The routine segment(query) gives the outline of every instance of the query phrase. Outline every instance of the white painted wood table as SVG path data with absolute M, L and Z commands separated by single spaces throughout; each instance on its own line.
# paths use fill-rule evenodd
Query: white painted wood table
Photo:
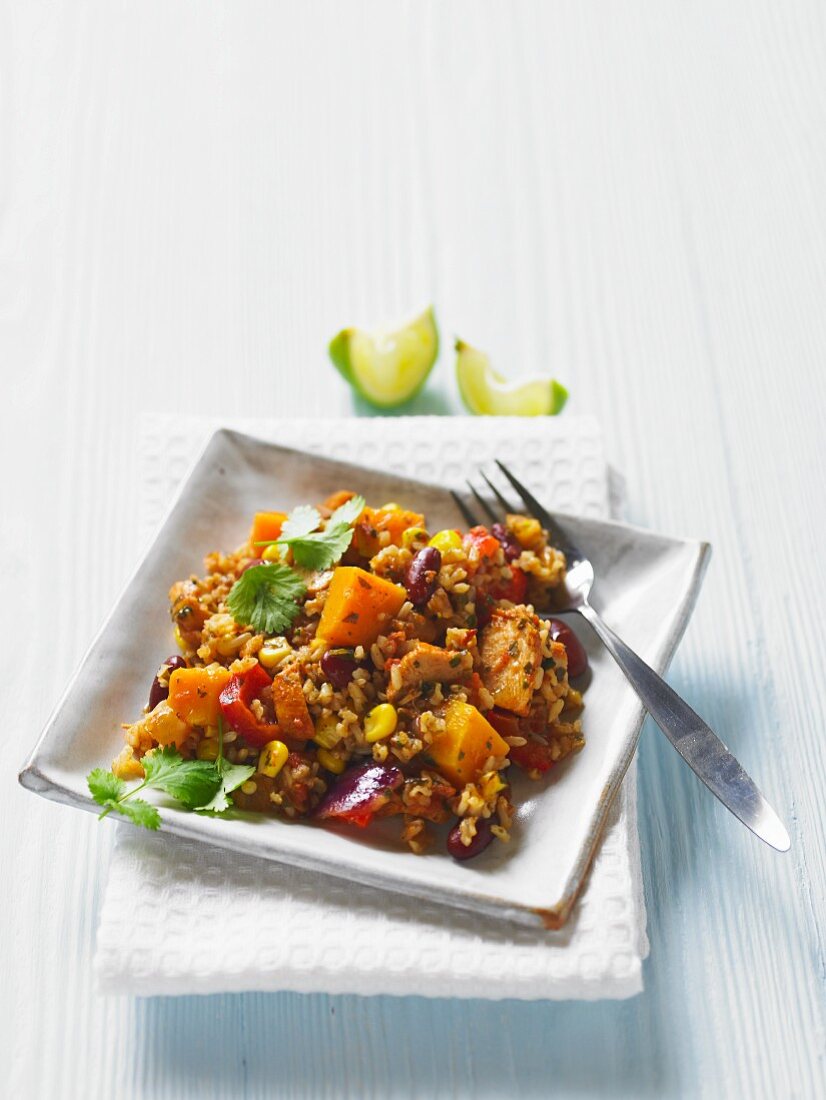
M 0 1057 L 7 1096 L 24 1097 L 616 1096 L 811 1097 L 825 1094 L 824 828 L 824 364 L 826 360 L 826 28 L 820 3 L 300 3 L 11 3 L 0 4 L 0 360 L 3 382 L 4 721 L 0 810 L 3 880 Z M 137 560 L 138 416 L 156 408 L 216 414 L 343 412 L 352 402 L 325 360 L 325 338 L 343 323 L 402 315 L 435 300 L 447 349 L 415 411 L 458 411 L 447 339 L 454 332 L 489 349 L 508 372 L 550 369 L 571 386 L 571 409 L 600 416 L 610 457 L 627 475 L 631 519 L 666 531 L 709 538 L 716 550 L 700 606 L 671 677 L 730 743 L 789 822 L 793 848 L 784 858 L 759 845 L 703 790 L 653 728 L 641 744 L 640 811 L 651 945 L 643 995 L 625 1004 L 525 1004 L 259 995 L 161 1000 L 104 999 L 93 991 L 90 969 L 98 902 L 113 830 L 17 789 L 14 774 L 95 629 Z

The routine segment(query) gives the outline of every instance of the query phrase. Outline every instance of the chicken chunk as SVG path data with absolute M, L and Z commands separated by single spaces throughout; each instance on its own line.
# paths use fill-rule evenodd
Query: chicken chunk
M 534 690 L 534 676 L 540 666 L 542 650 L 537 617 L 522 608 L 495 610 L 489 623 L 481 633 L 479 644 L 482 682 L 493 697 L 495 705 L 519 715 L 528 715 Z
M 472 672 L 472 657 L 466 650 L 449 650 L 420 641 L 392 668 L 390 688 L 388 692 L 388 700 L 394 703 L 405 698 L 412 697 L 423 683 L 451 683 L 465 678 Z

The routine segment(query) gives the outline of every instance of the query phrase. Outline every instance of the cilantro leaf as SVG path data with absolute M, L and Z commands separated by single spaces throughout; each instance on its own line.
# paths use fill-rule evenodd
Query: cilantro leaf
M 214 763 L 198 760 L 184 760 L 174 748 L 168 747 L 161 749 L 156 749 L 144 755 L 143 762 L 147 787 L 162 790 L 190 809 L 200 806 L 215 794 L 221 783 L 221 777 Z
M 298 615 L 299 609 L 297 601 L 306 594 L 306 586 L 299 576 L 282 562 L 249 567 L 236 581 L 227 598 L 227 605 L 236 622 L 242 625 L 250 625 L 257 631 L 269 634 L 279 634 L 286 630 Z
M 353 531 L 349 525 L 338 524 L 321 531 L 311 533 L 302 537 L 290 540 L 289 545 L 296 563 L 301 567 L 308 570 L 324 570 L 340 559 L 352 541 Z
M 144 789 L 160 789 L 171 796 L 188 808 L 193 808 L 213 797 L 221 785 L 221 777 L 216 766 L 210 762 L 185 760 L 172 745 L 147 752 L 142 760 L 145 776 L 143 781 L 128 791 L 124 780 L 101 768 L 95 769 L 87 776 L 87 783 L 94 799 L 103 807 L 101 818 L 114 811 L 128 818 L 135 824 L 154 830 L 160 826 L 160 814 L 156 808 L 142 799 L 132 797 Z
M 113 810 L 127 817 L 136 825 L 155 830 L 159 828 L 161 821 L 158 809 L 141 799 L 136 798 L 128 801 L 117 801 L 109 798 L 104 804 L 106 813 Z
M 341 524 L 352 525 L 358 519 L 365 507 L 366 502 L 363 496 L 356 495 L 336 509 L 331 516 L 328 522 L 328 528 Z
M 313 507 L 306 505 L 298 505 L 290 513 L 283 525 L 279 541 L 286 541 L 306 535 L 318 528 L 321 521 L 320 513 Z
M 162 780 L 179 765 L 183 763 L 183 758 L 174 745 L 163 747 L 158 747 L 146 753 L 141 762 L 143 766 L 147 784 L 156 779 Z
M 256 771 L 256 766 L 233 764 L 223 761 L 221 770 L 220 785 L 217 791 L 209 802 L 197 807 L 198 811 L 219 813 L 232 808 L 232 804 L 228 796 L 250 778 Z
M 316 530 L 322 520 L 317 510 L 308 506 L 298 506 L 290 515 L 276 543 L 290 547 L 296 565 L 305 570 L 324 570 L 339 560 L 349 546 L 353 536 L 352 525 L 364 509 L 365 503 L 363 496 L 355 496 L 334 511 L 323 530 Z
M 87 784 L 94 800 L 102 806 L 106 806 L 108 802 L 115 801 L 125 793 L 126 785 L 123 780 L 117 777 L 110 771 L 103 768 L 96 768 L 87 775 Z

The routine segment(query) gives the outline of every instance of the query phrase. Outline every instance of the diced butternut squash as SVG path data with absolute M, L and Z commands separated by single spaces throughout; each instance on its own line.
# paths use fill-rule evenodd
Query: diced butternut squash
M 411 527 L 418 528 L 424 528 L 424 518 L 422 514 L 415 513 L 399 508 L 383 508 L 375 511 L 373 515 L 373 524 L 379 532 L 386 531 L 390 532 L 390 543 L 397 546 L 401 546 L 403 532 Z
M 130 733 L 138 732 L 143 737 L 148 736 L 154 742 L 161 746 L 176 745 L 179 749 L 189 736 L 191 731 L 189 725 L 177 715 L 166 699 L 158 704 L 154 709 L 130 729 Z
M 435 738 L 429 750 L 429 754 L 438 772 L 458 788 L 462 788 L 466 783 L 476 781 L 481 773 L 488 758 L 508 755 L 509 746 L 477 708 L 463 701 L 454 699 L 449 702 L 445 712 L 446 730 Z
M 177 669 L 172 672 L 169 679 L 169 705 L 180 720 L 192 726 L 217 726 L 220 711 L 219 695 L 231 677 L 230 671 L 217 663 L 204 667 Z
M 333 513 L 338 508 L 351 499 L 356 494 L 350 490 L 337 490 L 327 497 L 323 503 L 323 507 Z
M 385 545 L 402 546 L 402 538 L 405 531 L 410 528 L 423 528 L 425 516 L 398 508 L 388 508 L 372 509 L 368 507 L 364 509 L 355 527 L 354 546 L 361 556 L 371 558 Z M 389 542 L 381 537 L 383 532 L 389 533 Z
M 333 574 L 317 633 L 331 645 L 351 647 L 359 645 L 370 646 L 382 632 L 386 632 L 389 622 L 399 611 L 406 598 L 406 589 L 356 567 L 340 565 Z
M 284 521 L 288 518 L 285 513 L 277 512 L 259 512 L 255 514 L 250 535 L 250 542 L 253 549 L 260 557 L 261 546 L 256 546 L 256 543 L 265 542 L 272 542 L 280 537 Z
M 132 746 L 126 744 L 112 763 L 112 771 L 117 777 L 127 781 L 144 778 L 145 774 L 142 764 L 135 756 Z

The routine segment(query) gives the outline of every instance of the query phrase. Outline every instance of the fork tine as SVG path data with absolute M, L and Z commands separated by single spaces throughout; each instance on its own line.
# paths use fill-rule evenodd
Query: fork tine
M 498 518 L 493 510 L 485 499 L 481 496 L 472 483 L 468 479 L 467 483 L 471 492 L 478 502 L 487 516 L 489 520 L 493 523 L 497 522 Z
M 546 527 L 554 526 L 552 519 L 546 510 L 524 485 L 523 486 L 501 461 L 494 459 L 495 463 L 516 491 L 532 514 Z
M 548 512 L 530 492 L 508 469 L 500 460 L 494 459 L 495 463 L 519 495 L 530 513 L 548 530 L 555 546 L 563 552 L 569 560 L 578 560 L 582 558 L 582 554 L 569 538 L 560 525 Z
M 484 472 L 480 470 L 480 474 L 506 513 L 514 513 L 516 510 L 491 481 Z
M 478 525 L 478 520 L 467 506 L 465 502 L 457 492 L 450 490 L 451 494 L 465 521 L 472 527 Z

